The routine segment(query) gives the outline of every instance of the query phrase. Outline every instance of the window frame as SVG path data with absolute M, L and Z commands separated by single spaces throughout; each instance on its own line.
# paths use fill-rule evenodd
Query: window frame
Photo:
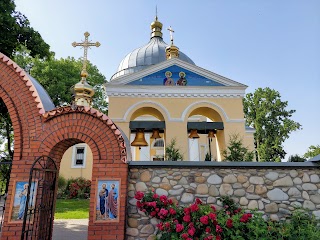
M 86 162 L 87 148 L 87 144 L 83 143 L 79 144 L 77 144 L 73 146 L 72 158 L 71 167 L 72 168 L 85 168 L 86 166 Z M 83 164 L 79 165 L 80 164 L 76 164 L 77 149 L 79 148 L 83 148 L 84 150 Z

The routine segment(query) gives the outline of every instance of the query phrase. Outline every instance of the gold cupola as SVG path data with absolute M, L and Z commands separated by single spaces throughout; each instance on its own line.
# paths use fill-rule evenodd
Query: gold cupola
M 152 31 L 151 34 L 151 38 L 155 37 L 159 37 L 162 38 L 162 28 L 163 24 L 162 23 L 158 21 L 158 18 L 156 14 L 155 20 L 151 23 L 151 27 L 150 25 Z
M 179 49 L 178 47 L 174 45 L 173 40 L 173 34 L 174 30 L 173 30 L 170 25 L 170 27 L 167 29 L 170 33 L 170 38 L 171 42 L 170 46 L 166 47 L 165 52 L 166 50 L 166 59 L 168 60 L 174 58 L 179 58 Z
M 86 78 L 88 75 L 89 74 L 85 71 L 87 70 L 82 70 L 81 75 L 81 81 L 74 85 L 73 90 L 72 88 L 73 98 L 73 103 L 74 105 L 83 106 L 91 106 L 92 102 L 92 98 L 95 92 L 92 86 L 87 83 Z

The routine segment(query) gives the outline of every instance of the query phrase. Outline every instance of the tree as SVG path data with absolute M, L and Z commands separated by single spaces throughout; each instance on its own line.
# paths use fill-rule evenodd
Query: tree
M 309 158 L 312 158 L 320 154 L 320 145 L 311 145 L 308 149 L 306 153 L 302 156 L 307 159 Z
M 30 23 L 26 16 L 19 12 L 15 10 L 15 4 L 13 0 L 0 0 L 0 31 L 1 35 L 0 42 L 0 51 L 6 55 L 11 58 L 20 45 L 25 45 L 30 51 L 32 57 L 38 56 L 43 59 L 44 58 L 50 58 L 52 54 L 50 51 L 49 45 L 42 39 L 41 35 L 30 26 Z
M 307 160 L 305 158 L 301 157 L 297 154 L 293 155 L 292 155 L 288 158 L 288 162 L 304 162 Z
M 173 161 L 183 160 L 183 156 L 180 152 L 180 148 L 179 150 L 176 146 L 176 139 L 174 138 L 172 139 L 171 139 L 170 143 L 166 146 L 165 151 L 166 155 L 165 156 L 166 160 Z
M 253 152 L 248 150 L 248 148 L 243 146 L 242 139 L 241 140 L 238 134 L 234 134 L 230 136 L 229 143 L 228 147 L 223 152 L 224 161 L 253 161 L 254 157 L 254 153 Z
M 80 74 L 82 67 L 82 59 L 75 59 L 71 57 L 56 59 L 54 58 L 43 60 L 37 57 L 35 58 L 31 57 L 28 50 L 23 48 L 14 55 L 14 59 L 19 66 L 29 71 L 30 75 L 39 81 L 39 82 L 46 90 L 52 99 L 55 106 L 59 106 L 72 103 L 71 102 L 72 97 L 71 88 L 81 80 Z M 103 88 L 103 84 L 105 81 L 105 77 L 99 71 L 96 66 L 88 62 L 87 66 L 87 70 L 89 74 L 87 80 L 90 85 L 94 87 L 95 93 L 93 101 L 93 107 L 99 109 L 103 112 L 107 113 L 107 105 L 105 93 Z
M 288 101 L 281 101 L 281 96 L 278 92 L 269 88 L 259 88 L 253 93 L 247 94 L 243 101 L 246 124 L 256 129 L 254 136 L 257 158 L 258 161 L 280 162 L 285 157 L 286 153 L 283 148 L 283 142 L 288 138 L 291 132 L 301 129 L 301 124 L 290 119 L 295 110 L 287 110 Z

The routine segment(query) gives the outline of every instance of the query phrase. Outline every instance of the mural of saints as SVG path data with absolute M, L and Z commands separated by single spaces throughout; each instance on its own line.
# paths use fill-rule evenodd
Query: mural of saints
M 163 85 L 169 86 L 173 86 L 174 84 L 174 80 L 171 78 L 172 74 L 170 71 L 166 71 L 165 74 L 166 77 L 163 82 Z
M 180 72 L 179 75 L 180 78 L 179 79 L 177 82 L 177 85 L 182 86 L 186 86 L 187 85 L 187 81 L 186 77 L 185 79 L 186 75 L 184 72 Z

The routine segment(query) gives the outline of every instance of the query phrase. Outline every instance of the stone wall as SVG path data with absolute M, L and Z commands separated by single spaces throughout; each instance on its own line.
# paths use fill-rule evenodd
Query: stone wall
M 216 198 L 223 195 L 229 195 L 244 209 L 257 209 L 263 213 L 265 219 L 279 220 L 289 216 L 295 206 L 302 207 L 309 209 L 318 217 L 320 217 L 320 169 L 318 165 L 311 163 L 273 163 L 269 164 L 257 163 L 210 163 L 200 162 L 196 163 L 180 162 L 157 163 L 153 162 L 146 162 L 142 163 L 132 162 L 129 165 L 129 178 L 127 206 L 127 228 L 126 232 L 128 240 L 141 239 L 153 239 L 156 233 L 156 225 L 159 221 L 150 218 L 135 208 L 136 201 L 134 197 L 136 191 L 145 191 L 154 189 L 158 195 L 165 195 L 175 200 L 181 205 L 188 205 L 194 202 L 195 198 L 200 198 L 203 202 L 216 205 L 218 209 L 221 204 Z

